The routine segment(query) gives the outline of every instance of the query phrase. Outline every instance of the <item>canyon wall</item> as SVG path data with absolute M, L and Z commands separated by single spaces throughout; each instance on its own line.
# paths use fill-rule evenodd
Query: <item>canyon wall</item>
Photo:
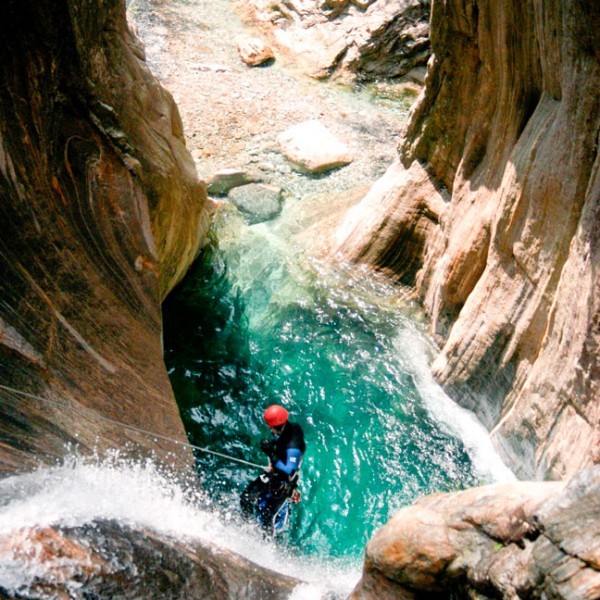
M 351 260 L 365 261 L 417 290 L 432 320 L 432 332 L 442 349 L 433 367 L 437 378 L 454 399 L 474 410 L 493 432 L 494 439 L 520 477 L 562 478 L 600 460 L 600 277 L 600 161 L 597 153 L 600 124 L 600 14 L 593 2 L 557 0 L 548 1 L 436 0 L 432 5 L 431 28 L 432 51 L 424 91 L 414 107 L 399 150 L 399 160 L 349 214 L 336 233 L 335 250 Z
M 184 143 L 180 118 L 172 99 L 146 68 L 142 47 L 127 27 L 124 0 L 9 0 L 3 4 L 0 28 L 0 271 L 3 277 L 0 298 L 0 473 L 22 468 L 39 459 L 50 459 L 65 454 L 65 444 L 122 448 L 130 440 L 163 455 L 176 451 L 176 463 L 191 464 L 189 450 L 113 425 L 117 421 L 182 441 L 186 439 L 162 359 L 160 300 L 181 277 L 197 252 L 203 236 L 205 192 Z

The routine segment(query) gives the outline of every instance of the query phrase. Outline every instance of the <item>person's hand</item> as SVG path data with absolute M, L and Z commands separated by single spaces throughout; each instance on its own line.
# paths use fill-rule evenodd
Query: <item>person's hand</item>
M 267 456 L 271 457 L 274 451 L 275 445 L 274 441 L 264 439 L 260 443 L 260 447 L 261 451 L 265 453 Z

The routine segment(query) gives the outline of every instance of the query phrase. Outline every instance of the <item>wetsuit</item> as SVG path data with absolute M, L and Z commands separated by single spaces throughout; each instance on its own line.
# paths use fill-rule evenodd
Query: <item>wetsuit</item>
M 243 514 L 247 517 L 252 517 L 256 512 L 262 526 L 267 529 L 272 527 L 273 519 L 287 498 L 289 498 L 298 484 L 299 471 L 304 453 L 306 448 L 303 431 L 300 425 L 288 421 L 285 425 L 281 434 L 271 443 L 262 443 L 261 448 L 268 453 L 271 466 L 271 471 L 260 476 L 250 483 L 241 495 L 240 502 Z

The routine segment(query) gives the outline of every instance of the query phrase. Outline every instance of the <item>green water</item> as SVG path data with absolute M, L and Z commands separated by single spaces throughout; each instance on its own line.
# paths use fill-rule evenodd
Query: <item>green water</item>
M 234 213 L 217 220 L 216 227 L 220 242 L 206 248 L 186 278 L 165 304 L 165 353 L 170 376 L 191 441 L 246 460 L 265 463 L 257 444 L 269 434 L 260 417 L 265 407 L 274 402 L 283 404 L 304 428 L 308 447 L 303 467 L 301 488 L 303 500 L 294 512 L 287 543 L 305 553 L 359 559 L 367 539 L 399 508 L 430 492 L 458 489 L 479 483 L 471 459 L 462 441 L 433 418 L 415 379 L 415 365 L 425 366 L 431 350 L 409 304 L 399 290 L 361 269 L 333 267 L 307 257 L 302 246 L 293 243 L 295 218 L 285 216 L 277 222 L 246 227 Z M 236 507 L 239 493 L 256 472 L 219 458 L 198 454 L 199 471 L 205 487 L 221 507 Z

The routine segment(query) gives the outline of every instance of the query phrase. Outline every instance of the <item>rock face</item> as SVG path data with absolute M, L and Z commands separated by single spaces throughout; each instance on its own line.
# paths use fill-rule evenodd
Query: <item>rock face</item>
M 243 0 L 238 3 L 253 24 L 262 23 L 281 54 L 292 56 L 294 63 L 299 64 L 313 77 L 324 78 L 334 74 L 345 79 L 364 81 L 398 77 L 427 62 L 429 55 L 429 22 L 430 0 L 291 0 L 282 1 L 260 0 Z
M 142 49 L 126 25 L 124 0 L 9 1 L 4 7 L 1 30 L 0 149 L 0 260 L 2 279 L 0 310 L 0 385 L 0 438 L 0 471 L 23 468 L 32 461 L 64 455 L 65 443 L 120 448 L 130 439 L 161 452 L 175 451 L 185 465 L 192 458 L 188 451 L 115 426 L 108 418 L 184 441 L 185 436 L 162 360 L 160 300 L 180 278 L 197 251 L 202 238 L 203 205 L 206 197 L 184 145 L 179 115 L 172 99 L 147 70 Z
M 233 188 L 256 182 L 260 176 L 243 169 L 229 168 L 225 168 L 219 170 L 206 180 L 208 194 L 222 195 L 226 194 Z
M 228 551 L 214 548 L 207 544 L 177 542 L 148 530 L 144 531 L 130 529 L 113 521 L 103 521 L 86 527 L 56 529 L 50 528 L 23 530 L 9 538 L 0 538 L 0 559 L 6 569 L 12 563 L 21 573 L 21 580 L 31 577 L 31 582 L 20 581 L 18 586 L 13 586 L 6 580 L 0 582 L 0 598 L 16 598 L 21 600 L 37 598 L 163 598 L 260 599 L 271 600 L 289 598 L 298 581 L 255 566 L 246 560 Z
M 356 600 L 404 598 L 408 599 L 453 598 L 543 598 L 591 600 L 600 596 L 600 466 L 579 473 L 567 486 L 561 482 L 523 482 L 482 487 L 456 493 L 429 496 L 400 511 L 372 538 L 367 547 L 363 577 L 351 597 Z
M 600 460 L 600 309 L 600 219 L 600 162 L 597 151 L 600 128 L 600 14 L 590 3 L 555 0 L 541 4 L 531 1 L 460 0 L 434 3 L 431 20 L 432 57 L 423 94 L 413 112 L 400 149 L 400 161 L 347 218 L 337 234 L 336 250 L 395 274 L 400 281 L 415 286 L 431 316 L 435 334 L 443 349 L 433 368 L 439 380 L 457 401 L 475 410 L 493 431 L 493 436 L 520 476 L 561 478 Z M 391 208 L 381 211 L 382 200 Z

